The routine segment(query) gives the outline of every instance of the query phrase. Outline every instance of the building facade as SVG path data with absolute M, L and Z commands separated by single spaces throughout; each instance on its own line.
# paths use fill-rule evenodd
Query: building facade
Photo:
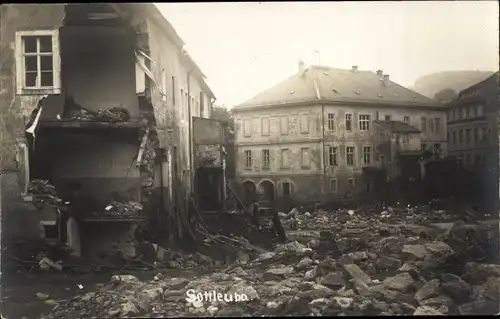
M 177 198 L 184 198 L 192 192 L 193 159 L 192 154 L 192 117 L 209 118 L 215 97 L 205 81 L 205 76 L 184 49 L 184 44 L 171 25 L 153 4 L 9 4 L 0 6 L 0 147 L 2 178 L 2 229 L 28 236 L 31 228 L 25 222 L 35 215 L 22 199 L 31 179 L 48 179 L 60 190 L 64 190 L 67 184 L 77 182 L 86 196 L 104 203 L 117 194 L 128 199 L 143 203 L 146 210 L 172 212 Z M 77 106 L 81 109 L 104 114 L 116 107 L 125 109 L 130 118 L 124 123 L 92 123 L 70 115 L 70 109 Z M 42 114 L 33 122 L 33 114 Z M 56 145 L 65 145 L 67 151 Z M 49 174 L 48 166 L 54 168 Z
M 262 192 L 268 190 L 278 196 L 290 196 L 299 201 L 325 200 L 343 196 L 347 193 L 369 193 L 378 187 L 366 171 L 372 168 L 386 169 L 390 175 L 391 168 L 397 161 L 398 156 L 407 151 L 434 150 L 443 154 L 446 150 L 446 114 L 444 108 L 431 100 L 390 81 L 388 75 L 358 70 L 356 66 L 351 70 L 341 70 L 318 66 L 305 67 L 299 63 L 299 73 L 233 109 L 235 121 L 236 169 L 238 180 Z M 392 167 L 393 175 L 397 174 L 397 169 Z

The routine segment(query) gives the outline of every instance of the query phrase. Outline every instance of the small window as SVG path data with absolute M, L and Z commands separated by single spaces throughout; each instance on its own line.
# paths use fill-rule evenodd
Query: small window
M 337 147 L 329 147 L 328 151 L 329 157 L 328 156 L 329 162 L 329 166 L 337 166 L 338 164 L 338 151 Z
M 363 148 L 363 161 L 364 165 L 370 165 L 371 163 L 371 147 L 367 146 Z
M 48 94 L 60 94 L 60 63 L 59 40 L 59 35 L 57 30 L 51 30 L 49 31 L 24 31 L 16 32 L 16 44 L 15 48 L 16 58 L 16 74 L 17 90 L 18 94 L 26 94 L 33 90 L 40 90 L 49 91 Z
M 421 144 L 421 151 L 426 151 L 427 149 L 427 143 L 423 142 Z
M 330 191 L 333 193 L 337 193 L 338 189 L 338 180 L 336 179 L 331 179 L 330 182 Z
M 348 185 L 350 190 L 354 190 L 355 188 L 355 179 L 353 178 L 349 178 L 348 181 Z
M 466 129 L 466 143 L 471 143 L 472 138 L 471 135 L 471 129 Z
M 380 140 L 383 142 L 387 141 L 386 140 L 386 134 L 383 130 L 381 133 L 380 131 Z
M 426 132 L 427 130 L 427 121 L 426 117 L 421 117 L 421 130 L 422 132 Z
M 459 129 L 458 138 L 458 140 L 460 144 L 464 143 L 464 134 L 463 129 Z
M 329 132 L 330 131 L 335 131 L 335 114 L 333 113 L 328 113 L 327 118 L 327 123 Z
M 261 132 L 262 136 L 269 136 L 270 132 L 270 122 L 269 118 L 265 117 L 261 119 Z
M 369 131 L 370 129 L 370 115 L 360 115 L 359 118 L 359 127 L 361 131 Z
M 345 117 L 345 125 L 346 131 L 352 131 L 352 114 L 346 114 Z
M 310 168 L 310 153 L 309 148 L 302 148 L 301 151 L 301 160 L 302 168 L 306 168 L 304 169 Z
M 408 124 L 410 121 L 410 117 L 408 116 L 404 116 L 404 122 Z
M 457 142 L 457 131 L 455 130 L 453 130 L 452 135 L 452 144 L 456 144 Z
M 290 167 L 290 150 L 288 149 L 282 149 L 281 154 L 281 167 L 286 169 Z
M 291 195 L 291 184 L 288 182 L 282 182 L 282 187 L 283 195 L 288 196 L 286 195 Z
M 300 130 L 302 134 L 306 134 L 309 133 L 309 115 L 307 114 L 301 114 L 300 117 Z
M 434 127 L 435 125 L 435 133 L 441 133 L 441 118 L 435 118 Z
M 270 166 L 270 151 L 266 149 L 262 151 L 263 161 L 263 168 L 269 168 Z
M 245 169 L 251 169 L 252 167 L 252 154 L 251 150 L 246 150 L 244 151 L 245 165 Z
M 386 120 L 384 121 L 391 121 L 391 115 L 385 115 L 384 119 Z
M 430 129 L 430 132 L 433 133 L 435 132 L 434 121 L 432 118 L 428 120 L 428 124 Z
M 476 126 L 474 129 L 474 141 L 477 142 L 479 141 L 479 130 Z
M 383 167 L 386 163 L 386 159 L 385 155 L 379 155 L 379 161 Z
M 410 140 L 410 136 L 407 134 L 403 135 L 402 136 L 402 144 L 405 145 L 409 145 Z
M 346 147 L 346 164 L 350 166 L 354 166 L 354 159 L 355 147 Z
M 251 121 L 249 119 L 245 119 L 244 121 L 243 119 L 243 123 L 244 137 L 251 137 Z
M 289 131 L 289 120 L 288 116 L 281 116 L 280 119 L 280 127 L 281 135 L 288 135 Z
M 439 143 L 435 143 L 433 147 L 433 150 L 435 154 L 439 154 L 441 151 L 441 144 Z

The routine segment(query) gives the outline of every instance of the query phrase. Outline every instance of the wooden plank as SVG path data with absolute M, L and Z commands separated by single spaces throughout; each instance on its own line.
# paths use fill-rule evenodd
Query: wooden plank
M 143 137 L 140 147 L 137 159 L 136 165 L 139 166 L 142 164 L 142 159 L 146 145 L 149 133 L 149 128 L 147 128 Z

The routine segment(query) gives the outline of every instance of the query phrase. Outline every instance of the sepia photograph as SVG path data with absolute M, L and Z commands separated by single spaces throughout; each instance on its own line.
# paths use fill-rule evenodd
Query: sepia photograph
M 496 315 L 500 312 L 499 67 L 499 1 L 354 1 L 99 3 L 0 3 L 0 316 L 7 319 L 338 316 L 375 316 Z

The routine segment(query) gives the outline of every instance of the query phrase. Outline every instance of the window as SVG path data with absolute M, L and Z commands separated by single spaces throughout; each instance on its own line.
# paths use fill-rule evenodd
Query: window
M 203 116 L 205 106 L 204 103 L 204 93 L 202 92 L 201 91 L 199 95 L 200 107 L 200 112 Z
M 354 165 L 354 157 L 355 147 L 346 147 L 346 164 L 352 166 Z
M 422 132 L 426 132 L 427 128 L 427 124 L 426 117 L 421 117 L 421 130 Z
M 410 121 L 410 117 L 408 116 L 404 116 L 404 122 L 408 124 Z
M 18 94 L 26 93 L 30 90 L 49 90 L 51 94 L 60 94 L 60 66 L 59 43 L 59 35 L 57 30 L 50 30 L 48 31 L 24 31 L 16 32 L 16 41 L 15 45 L 16 61 L 16 73 L 17 90 Z
M 427 149 L 427 143 L 423 142 L 421 144 L 421 149 L 422 151 L 426 151 Z
M 251 121 L 247 119 L 246 119 L 242 121 L 244 122 L 243 123 L 244 137 L 251 137 Z
M 463 109 L 462 107 L 460 111 L 461 115 L 461 118 L 465 118 L 466 116 L 466 109 L 464 106 Z
M 269 118 L 265 117 L 261 119 L 261 135 L 264 136 L 269 136 L 270 132 L 270 122 Z
M 488 135 L 487 128 L 482 128 L 482 139 L 485 143 L 488 139 Z
M 302 148 L 301 151 L 301 162 L 302 168 L 310 168 L 310 155 L 309 148 Z
M 441 151 L 441 144 L 439 143 L 435 143 L 433 147 L 433 149 L 434 153 L 439 154 Z
M 161 95 L 162 93 L 162 99 L 165 103 L 167 100 L 167 73 L 165 69 L 163 69 L 162 72 L 162 76 L 161 80 L 162 90 Z
M 441 118 L 435 118 L 434 127 L 435 125 L 435 132 L 437 133 L 441 133 Z
M 262 151 L 263 161 L 263 168 L 269 168 L 270 166 L 270 151 L 266 149 Z
M 483 106 L 481 105 L 477 105 L 477 115 L 479 116 L 483 115 Z
M 369 131 L 370 129 L 370 115 L 360 115 L 359 118 L 359 127 L 361 131 Z
M 302 134 L 306 134 L 309 133 L 309 115 L 307 114 L 302 114 L 298 117 L 300 117 L 300 130 Z
M 479 130 L 476 126 L 474 129 L 474 141 L 477 142 L 479 141 Z
M 335 114 L 333 113 L 328 113 L 327 118 L 327 126 L 329 131 L 335 131 Z
M 402 144 L 405 145 L 409 145 L 410 138 L 409 134 L 404 134 L 406 135 L 402 135 Z
M 281 167 L 284 168 L 289 168 L 290 166 L 290 162 L 289 164 L 290 158 L 290 153 L 289 149 L 282 149 L 281 154 Z
M 333 193 L 337 193 L 338 189 L 338 183 L 337 179 L 331 179 L 330 182 L 330 191 Z
M 175 98 L 176 86 L 175 82 L 175 78 L 176 77 L 172 76 L 172 104 L 174 107 L 176 103 Z
M 352 131 L 352 114 L 346 114 L 345 117 L 345 125 L 346 131 Z
M 370 165 L 371 163 L 371 147 L 367 146 L 366 145 L 363 149 L 363 161 L 364 165 Z
M 379 162 L 383 165 L 387 164 L 386 163 L 386 159 L 385 155 L 379 155 Z
M 465 116 L 466 118 L 470 117 L 470 112 L 471 114 L 470 109 L 469 107 L 465 107 Z
M 386 133 L 382 131 L 381 133 L 380 131 L 380 140 L 382 141 L 386 141 Z
M 365 190 L 367 194 L 371 193 L 373 183 L 372 180 L 369 179 L 365 181 Z
M 466 143 L 470 143 L 471 141 L 471 129 L 466 129 Z
M 291 193 L 291 184 L 288 182 L 282 182 L 282 187 L 283 195 L 290 195 Z
M 429 129 L 430 127 L 430 132 L 433 133 L 435 132 L 434 121 L 433 119 L 429 119 L 428 121 Z
M 289 120 L 288 116 L 281 116 L 280 119 L 280 130 L 282 135 L 286 135 L 288 134 L 289 126 Z
M 451 141 L 451 134 L 449 130 L 447 133 L 447 139 L 446 139 L 449 144 Z
M 354 190 L 355 186 L 355 179 L 353 178 L 349 178 L 348 181 L 349 188 L 350 190 Z
M 251 150 L 246 150 L 244 151 L 245 165 L 245 169 L 251 169 L 252 167 L 252 155 Z
M 385 121 L 391 121 L 391 115 L 385 115 Z
M 457 119 L 457 111 L 455 108 L 452 112 L 452 119 L 455 120 Z
M 464 142 L 463 129 L 459 129 L 458 137 L 460 145 L 461 144 Z
M 455 130 L 453 130 L 452 135 L 452 144 L 456 144 L 457 142 L 457 131 Z
M 328 160 L 329 166 L 337 166 L 338 164 L 338 160 L 337 158 L 338 154 L 337 147 L 329 147 L 328 154 Z

